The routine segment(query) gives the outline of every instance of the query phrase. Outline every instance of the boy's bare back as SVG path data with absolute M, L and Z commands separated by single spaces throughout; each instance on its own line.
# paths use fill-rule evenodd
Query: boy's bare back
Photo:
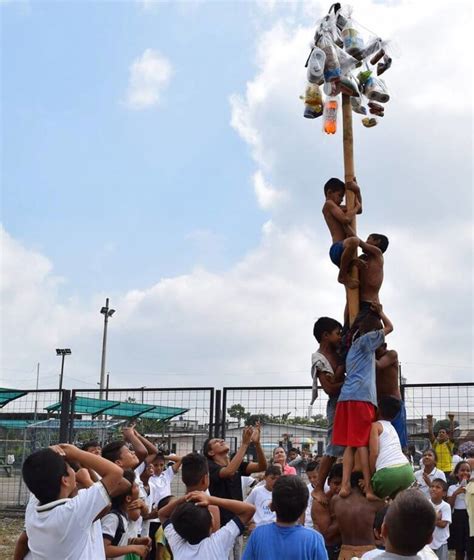
M 384 259 L 381 251 L 379 249 L 377 253 L 373 253 L 360 257 L 364 262 L 366 266 L 361 267 L 359 272 L 360 284 L 360 297 L 361 301 L 381 303 L 379 301 L 379 293 L 384 277 Z
M 401 396 L 399 386 L 399 370 L 398 355 L 395 350 L 385 350 L 384 354 L 380 356 L 376 354 L 377 359 L 376 364 L 376 381 L 378 398 L 385 396 L 392 396 L 401 399 Z
M 338 524 L 343 545 L 362 546 L 374 545 L 373 524 L 375 513 L 384 506 L 384 502 L 370 502 L 366 498 L 360 491 L 354 489 L 348 497 L 342 498 L 338 495 L 334 496 L 331 500 L 330 506 L 334 514 Z
M 322 211 L 324 217 L 332 238 L 332 242 L 335 243 L 342 241 L 346 238 L 346 232 L 343 224 L 340 220 L 341 216 L 344 216 L 345 206 L 338 206 L 333 200 L 326 200 L 323 206 Z

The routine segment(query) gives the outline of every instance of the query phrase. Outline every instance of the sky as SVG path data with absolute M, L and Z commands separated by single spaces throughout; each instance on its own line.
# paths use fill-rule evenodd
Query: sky
M 34 388 L 40 362 L 40 388 L 57 388 L 60 363 L 55 348 L 72 348 L 65 362 L 65 388 L 95 389 L 99 380 L 103 322 L 100 310 L 107 296 L 116 312 L 109 322 L 106 370 L 114 387 L 166 387 L 260 385 L 309 385 L 310 354 L 316 349 L 311 326 L 320 315 L 341 318 L 346 296 L 328 256 L 330 238 L 321 215 L 324 182 L 331 176 L 343 176 L 342 135 L 324 136 L 319 121 L 303 119 L 304 65 L 316 22 L 330 7 L 320 2 L 151 2 L 45 2 L 1 1 L 1 247 L 1 338 L 0 387 Z M 364 198 L 364 212 L 357 222 L 361 238 L 376 230 L 390 236 L 381 300 L 395 327 L 388 344 L 399 352 L 403 375 L 412 383 L 472 381 L 473 305 L 472 58 L 468 56 L 472 9 L 470 1 L 431 2 L 429 12 L 422 0 L 355 1 L 354 19 L 390 41 L 395 63 L 385 76 L 392 96 L 383 120 L 373 129 L 364 129 L 354 114 L 355 167 Z

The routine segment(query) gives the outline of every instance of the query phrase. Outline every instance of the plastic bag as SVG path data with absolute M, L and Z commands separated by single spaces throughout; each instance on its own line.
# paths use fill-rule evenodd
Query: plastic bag
M 341 72 L 340 65 L 336 50 L 336 46 L 332 42 L 330 38 L 327 34 L 323 34 L 323 35 L 319 41 L 317 46 L 323 50 L 325 54 L 324 81 L 328 82 L 340 79 Z
M 326 82 L 323 87 L 324 92 L 327 96 L 331 96 L 331 97 L 339 95 L 341 92 L 341 82 L 340 80 L 336 80 L 331 82 Z
M 358 61 L 353 57 L 349 54 L 340 48 L 336 46 L 336 51 L 339 63 L 341 70 L 341 74 L 346 74 L 356 67 Z
M 345 51 L 358 60 L 360 60 L 363 58 L 364 46 L 364 42 L 362 37 L 360 33 L 356 28 L 353 23 L 350 12 L 348 13 L 346 24 L 342 31 L 342 35 L 344 46 Z
M 375 116 L 383 117 L 384 115 L 384 106 L 377 103 L 373 101 L 369 101 L 368 105 L 370 114 L 377 115 Z
M 365 127 L 370 128 L 376 126 L 378 123 L 377 119 L 374 117 L 366 117 L 362 119 L 362 123 Z
M 392 63 L 392 58 L 385 54 L 383 58 L 383 62 L 379 62 L 377 65 L 377 76 L 379 76 L 382 74 L 391 67 Z
M 360 93 L 357 81 L 352 74 L 349 74 L 342 76 L 340 82 L 340 89 L 342 93 L 350 96 L 354 96 L 359 97 Z
M 337 130 L 337 117 L 338 107 L 339 103 L 336 97 L 330 97 L 326 102 L 324 106 L 323 117 L 323 130 L 328 134 L 335 134 Z
M 372 58 L 370 61 L 371 64 L 376 64 L 377 61 L 382 57 L 384 53 L 383 49 L 384 43 L 380 37 L 378 37 L 371 40 L 365 47 L 363 51 L 363 58 L 365 59 L 373 55 L 374 55 L 374 59 L 377 54 L 382 51 L 382 53 L 374 63 Z
M 367 115 L 367 108 L 363 105 L 361 96 L 357 97 L 351 97 L 351 102 L 352 110 L 358 114 Z
M 305 96 L 301 96 L 305 103 L 304 117 L 313 119 L 318 117 L 323 114 L 323 102 L 321 90 L 317 84 L 308 84 L 306 89 Z
M 307 74 L 307 78 L 310 83 L 320 85 L 324 82 L 324 69 L 326 56 L 323 50 L 315 46 L 312 51 L 309 58 L 308 63 Z
M 382 79 L 370 76 L 364 84 L 364 93 L 369 100 L 376 101 L 382 103 L 387 103 L 390 98 L 387 87 L 385 83 Z

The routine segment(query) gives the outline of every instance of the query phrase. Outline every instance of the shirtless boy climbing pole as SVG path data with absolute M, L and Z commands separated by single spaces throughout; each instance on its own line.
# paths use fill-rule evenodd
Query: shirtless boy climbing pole
M 347 230 L 356 214 L 362 214 L 362 205 L 360 189 L 355 180 L 349 181 L 345 184 L 340 180 L 336 178 L 332 178 L 324 185 L 324 193 L 326 197 L 322 212 L 332 237 L 332 245 L 329 252 L 331 260 L 340 270 L 338 277 L 338 281 L 350 289 L 359 287 L 359 283 L 356 279 L 350 278 L 349 269 L 360 241 L 355 235 L 347 236 Z M 354 192 L 356 198 L 354 208 L 350 210 L 342 203 L 347 189 Z

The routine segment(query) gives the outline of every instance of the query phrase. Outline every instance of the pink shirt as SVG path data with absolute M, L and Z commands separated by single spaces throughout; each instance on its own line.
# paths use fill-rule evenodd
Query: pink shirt
M 293 467 L 287 464 L 286 463 L 283 469 L 283 475 L 297 475 L 295 467 Z

